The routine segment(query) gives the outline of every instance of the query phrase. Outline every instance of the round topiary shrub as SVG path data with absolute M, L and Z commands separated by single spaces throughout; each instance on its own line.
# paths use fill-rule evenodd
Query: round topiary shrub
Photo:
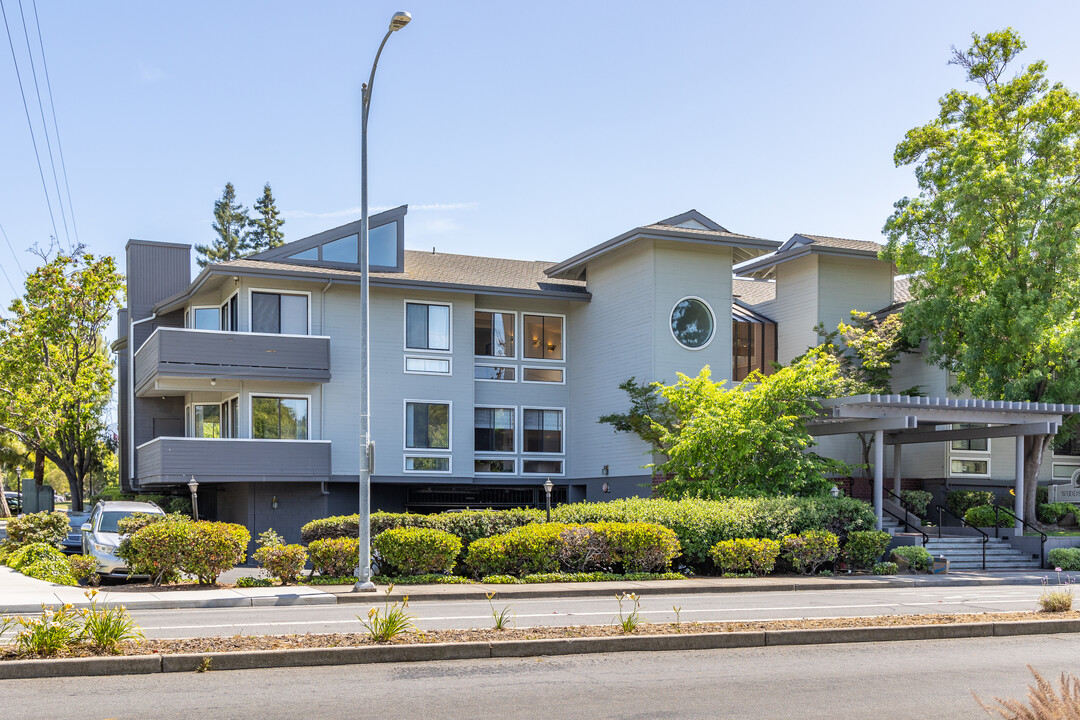
M 570 526 L 560 523 L 537 523 L 523 526 L 496 536 L 478 539 L 470 545 L 464 564 L 471 575 L 477 578 L 494 575 L 508 575 L 519 577 L 526 574 L 555 572 L 559 571 L 560 535 Z
M 819 530 L 812 530 L 796 535 L 787 535 L 782 542 L 783 553 L 791 562 L 797 571 L 806 574 L 816 574 L 821 566 L 836 559 L 839 554 L 839 545 L 837 536 L 831 532 Z
M 718 542 L 710 551 L 710 555 L 722 574 L 744 574 L 748 573 L 758 576 L 768 575 L 772 572 L 780 552 L 780 542 L 769 539 L 740 538 Z
M 388 530 L 375 537 L 372 543 L 381 572 L 386 573 L 386 566 L 390 566 L 403 575 L 416 575 L 451 572 L 462 546 L 461 539 L 449 533 L 431 528 L 408 527 Z
M 357 538 L 329 538 L 311 541 L 307 549 L 309 558 L 315 571 L 322 576 L 331 577 L 338 577 L 351 576 L 355 571 L 359 561 L 359 542 Z
M 298 544 L 285 544 L 282 538 L 272 528 L 260 534 L 258 542 L 259 547 L 253 555 L 255 561 L 272 576 L 278 578 L 282 584 L 296 583 L 307 561 L 307 553 L 304 547 Z
M 848 534 L 843 553 L 844 560 L 854 569 L 867 569 L 877 563 L 888 547 L 892 539 L 889 533 L 881 531 L 856 531 Z
M 604 537 L 610 547 L 614 562 L 621 566 L 623 573 L 648 572 L 661 572 L 670 569 L 672 560 L 680 554 L 681 550 L 678 538 L 673 531 L 659 524 L 640 522 L 599 522 L 589 525 L 593 530 Z

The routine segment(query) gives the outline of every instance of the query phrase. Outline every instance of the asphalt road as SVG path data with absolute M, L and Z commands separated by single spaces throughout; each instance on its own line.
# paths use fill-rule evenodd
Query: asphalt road
M 674 622 L 673 606 L 679 607 L 682 621 L 712 621 L 905 614 L 1017 611 L 1034 610 L 1041 588 L 1037 586 L 959 587 L 701 594 L 648 596 L 640 598 L 640 613 L 645 622 Z M 324 606 L 299 606 L 209 609 L 143 610 L 132 613 L 148 637 L 166 638 L 244 634 L 276 634 L 346 632 L 363 632 L 355 615 L 365 615 L 370 606 L 381 606 L 376 595 L 371 602 Z M 585 598 L 545 598 L 493 603 L 496 609 L 510 605 L 516 626 L 610 624 L 618 613 L 618 603 L 613 596 Z M 489 627 L 492 622 L 491 607 L 487 601 L 444 601 L 410 602 L 409 609 L 420 629 L 456 629 Z M 631 610 L 630 600 L 624 600 L 625 613 Z
M 1031 663 L 1049 679 L 1078 666 L 1080 636 L 1060 635 L 839 645 L 774 647 L 682 652 L 630 653 L 533 658 L 217 672 L 111 677 L 0 681 L 0 718 L 24 720 L 78 718 L 216 718 L 272 720 L 278 718 L 538 718 L 723 718 L 765 720 L 773 718 L 917 718 L 921 720 L 985 717 L 970 695 L 1022 697 L 1031 678 L 1024 664 Z

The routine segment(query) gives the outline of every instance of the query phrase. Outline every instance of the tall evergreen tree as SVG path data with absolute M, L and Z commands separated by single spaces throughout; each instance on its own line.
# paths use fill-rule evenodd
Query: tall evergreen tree
M 253 206 L 256 216 L 250 220 L 250 228 L 245 237 L 246 242 L 251 251 L 255 253 L 281 246 L 285 243 L 284 234 L 281 228 L 285 222 L 281 219 L 269 181 L 264 186 L 262 197 L 257 200 Z
M 214 203 L 214 221 L 213 228 L 218 236 L 212 245 L 196 245 L 195 248 L 199 255 L 197 262 L 201 268 L 209 264 L 238 259 L 248 254 L 247 239 L 245 232 L 250 223 L 247 209 L 237 201 L 234 186 L 230 181 L 225 187 L 222 197 Z

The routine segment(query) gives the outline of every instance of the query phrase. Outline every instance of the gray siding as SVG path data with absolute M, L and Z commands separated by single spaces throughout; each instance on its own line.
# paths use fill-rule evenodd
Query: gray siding
M 235 440 L 203 439 L 162 437 L 136 449 L 136 462 L 140 484 L 184 484 L 193 476 L 200 482 L 217 483 L 252 481 L 284 481 L 307 482 L 328 481 L 330 473 L 330 442 Z

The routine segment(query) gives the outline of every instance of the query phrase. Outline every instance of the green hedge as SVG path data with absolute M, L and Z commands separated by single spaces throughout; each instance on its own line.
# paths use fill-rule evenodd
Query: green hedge
M 7 534 L 9 543 L 15 547 L 21 546 L 33 543 L 43 543 L 59 547 L 69 533 L 69 520 L 67 514 L 57 511 L 26 514 L 10 518 L 7 524 Z
M 854 569 L 868 569 L 875 565 L 887 549 L 892 539 L 889 533 L 880 531 L 856 531 L 849 534 L 843 550 L 844 560 Z
M 993 506 L 987 505 L 983 505 L 970 508 L 964 514 L 964 520 L 970 525 L 977 527 L 994 527 L 995 523 L 995 514 Z M 998 527 L 1012 527 L 1015 523 L 1013 516 L 1006 512 L 998 512 L 997 523 Z
M 177 579 L 182 572 L 193 575 L 203 584 L 215 584 L 218 575 L 244 561 L 251 533 L 241 525 L 204 521 L 194 522 L 179 516 L 170 516 L 166 520 L 152 523 L 134 532 L 122 542 L 117 554 L 128 564 L 134 574 L 148 574 L 155 585 Z
M 517 576 L 534 573 L 550 573 L 559 571 L 560 534 L 569 527 L 565 523 L 535 523 L 514 529 L 506 533 L 476 540 L 469 547 L 464 564 L 472 576 L 477 578 L 493 575 L 510 575 Z
M 837 535 L 825 530 L 809 530 L 802 533 L 786 535 L 781 542 L 782 551 L 784 555 L 792 564 L 797 571 L 806 574 L 816 574 L 823 565 L 833 562 L 839 556 L 839 543 Z
M 64 554 L 52 544 L 45 542 L 32 542 L 24 545 L 10 553 L 6 558 L 5 563 L 14 570 L 30 577 L 52 583 L 72 586 L 77 585 L 77 581 L 72 572 L 72 568 Z
M 759 539 L 740 538 L 736 539 L 720 541 L 709 552 L 718 569 L 725 574 L 744 574 L 748 573 L 758 576 L 768 575 L 772 572 L 780 552 L 780 542 L 769 539 Z
M 1048 560 L 1050 565 L 1055 568 L 1059 568 L 1064 571 L 1080 571 L 1080 548 L 1056 548 L 1049 551 L 1048 556 Z
M 900 560 L 905 561 L 911 570 L 915 572 L 931 572 L 933 562 L 931 554 L 924 547 L 913 545 L 896 547 L 891 554 L 892 561 L 901 564 Z
M 447 512 L 434 515 L 423 515 L 408 513 L 374 512 L 371 516 L 371 535 L 374 537 L 390 529 L 412 527 L 437 529 L 454 535 L 460 538 L 465 549 L 473 540 L 504 533 L 515 528 L 544 520 L 544 512 L 532 509 L 509 509 L 505 510 L 469 510 L 458 512 Z M 304 525 L 301 530 L 301 542 L 308 544 L 316 540 L 332 538 L 358 538 L 359 515 L 337 516 L 315 520 Z
M 1055 503 L 1046 503 L 1037 505 L 1036 512 L 1038 521 L 1049 524 L 1055 524 L 1061 520 L 1064 516 L 1070 513 L 1075 513 L 1077 507 L 1070 503 L 1060 502 Z
M 985 506 L 991 506 L 994 502 L 994 493 L 989 491 L 955 491 L 949 493 L 946 497 L 946 505 L 948 509 L 958 517 L 964 517 L 968 510 L 974 507 Z
M 450 573 L 462 548 L 461 539 L 447 532 L 432 528 L 410 527 L 400 527 L 391 529 L 381 533 L 372 540 L 374 555 L 382 574 L 389 574 L 387 571 L 392 569 L 393 574 L 414 575 L 437 573 Z
M 912 513 L 922 518 L 926 518 L 929 505 L 933 497 L 932 493 L 924 490 L 904 490 L 900 492 L 900 496 L 902 503 L 908 507 Z
M 313 541 L 308 545 L 309 558 L 315 571 L 323 576 L 332 577 L 350 576 L 355 571 L 359 561 L 359 542 L 357 538 L 327 538 Z

